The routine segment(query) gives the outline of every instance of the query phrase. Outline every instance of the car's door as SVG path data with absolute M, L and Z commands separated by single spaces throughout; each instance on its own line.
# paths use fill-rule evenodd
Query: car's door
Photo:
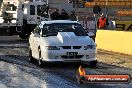
M 40 36 L 41 38 L 40 34 L 41 30 L 39 26 L 36 26 L 35 30 L 34 28 L 33 36 L 31 41 L 32 45 L 31 44 L 32 48 L 31 46 L 32 50 L 32 53 L 34 58 L 38 59 L 39 54 L 38 53 L 38 47 L 40 43 L 39 44 L 40 40 Z

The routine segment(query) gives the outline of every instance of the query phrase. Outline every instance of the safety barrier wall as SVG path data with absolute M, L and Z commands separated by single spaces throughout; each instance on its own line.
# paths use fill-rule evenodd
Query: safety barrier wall
M 107 30 L 98 30 L 97 32 L 96 39 L 97 49 L 101 49 L 110 51 L 117 52 L 125 54 L 132 55 L 132 32 L 124 31 Z

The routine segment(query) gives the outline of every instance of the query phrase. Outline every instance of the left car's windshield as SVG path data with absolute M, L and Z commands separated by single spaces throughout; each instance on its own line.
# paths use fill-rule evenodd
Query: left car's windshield
M 57 32 L 74 32 L 76 36 L 87 36 L 87 33 L 86 33 L 81 25 L 82 24 L 74 23 L 56 23 L 52 24 L 48 24 L 44 25 L 43 29 L 43 33 L 41 34 L 46 35 L 50 35 L 48 36 L 52 35 L 50 36 L 55 36 L 59 33 Z

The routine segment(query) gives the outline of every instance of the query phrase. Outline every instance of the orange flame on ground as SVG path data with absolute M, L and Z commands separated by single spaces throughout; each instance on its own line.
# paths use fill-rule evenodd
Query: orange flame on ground
M 78 70 L 80 75 L 81 76 L 85 76 L 86 74 L 84 67 L 83 69 L 82 66 L 80 66 Z

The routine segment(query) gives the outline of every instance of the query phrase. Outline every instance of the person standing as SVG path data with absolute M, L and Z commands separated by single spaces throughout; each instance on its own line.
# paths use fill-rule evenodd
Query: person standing
M 60 15 L 62 21 L 63 20 L 67 20 L 69 17 L 67 13 L 63 8 Z
M 93 8 L 93 11 L 96 24 L 97 23 L 97 20 L 101 12 L 101 8 L 96 2 Z M 97 26 L 98 25 L 96 25 L 96 26 Z
M 94 8 L 93 6 L 93 11 L 94 15 L 100 14 L 101 12 L 101 8 L 96 2 Z
M 95 26 L 93 39 L 95 41 L 97 29 L 98 25 L 98 20 L 97 22 L 98 17 L 101 12 L 101 8 L 96 2 L 93 8 L 94 18 L 95 22 Z
M 75 13 L 75 11 L 71 11 L 71 13 L 69 17 L 70 20 L 75 21 L 77 20 Z
M 98 20 L 97 23 L 97 27 L 100 29 L 106 29 L 108 25 L 108 21 L 104 15 L 105 14 L 101 14 L 101 15 Z
M 52 20 L 59 20 L 60 18 L 59 11 L 60 10 L 56 9 L 55 10 L 52 14 L 51 12 L 51 16 L 50 16 Z

